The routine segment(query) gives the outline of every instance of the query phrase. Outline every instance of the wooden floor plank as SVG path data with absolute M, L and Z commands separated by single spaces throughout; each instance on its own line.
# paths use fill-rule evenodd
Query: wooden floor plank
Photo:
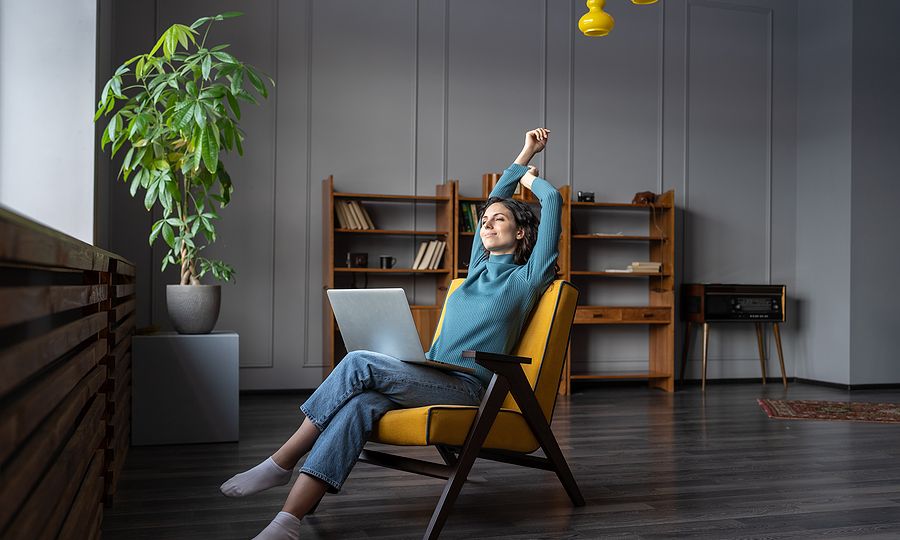
M 796 383 L 789 386 L 752 384 L 711 384 L 704 395 L 696 385 L 671 394 L 633 386 L 586 386 L 559 400 L 552 426 L 588 504 L 575 509 L 552 473 L 478 460 L 441 537 L 446 538 L 660 539 L 665 538 L 900 538 L 900 425 L 768 419 L 756 402 L 758 397 L 900 402 L 900 390 L 847 391 Z M 109 539 L 173 538 L 250 539 L 279 511 L 290 486 L 279 487 L 245 499 L 226 499 L 217 490 L 226 478 L 267 458 L 296 428 L 301 417 L 297 407 L 307 394 L 245 395 L 241 398 L 241 443 L 131 448 L 113 505 L 104 512 L 103 537 Z M 441 491 L 443 482 L 359 463 L 339 495 L 327 495 L 315 515 L 304 519 L 302 538 L 381 539 L 420 538 Z M 431 448 L 408 448 L 403 454 L 439 462 L 438 454 Z

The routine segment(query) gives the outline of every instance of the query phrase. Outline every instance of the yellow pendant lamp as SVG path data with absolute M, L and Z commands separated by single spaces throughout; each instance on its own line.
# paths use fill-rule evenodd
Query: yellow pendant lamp
M 605 0 L 587 0 L 586 5 L 590 11 L 582 16 L 577 24 L 579 28 L 587 37 L 598 37 L 607 35 L 613 29 L 615 22 L 612 16 L 602 10 L 605 5 Z
M 602 10 L 605 5 L 605 0 L 587 0 L 586 4 L 590 12 L 583 15 L 578 22 L 579 29 L 588 37 L 599 37 L 607 35 L 613 28 L 615 24 L 613 17 Z M 656 3 L 658 0 L 631 0 L 634 5 L 646 5 Z

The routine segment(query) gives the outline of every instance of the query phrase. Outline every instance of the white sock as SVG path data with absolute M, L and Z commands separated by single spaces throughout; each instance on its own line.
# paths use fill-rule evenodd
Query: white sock
M 299 540 L 300 528 L 301 520 L 288 512 L 280 511 L 265 529 L 264 529 L 252 540 Z
M 247 471 L 237 474 L 221 485 L 220 490 L 227 497 L 241 497 L 250 495 L 273 487 L 287 484 L 291 480 L 292 470 L 282 469 L 270 456 L 268 459 Z

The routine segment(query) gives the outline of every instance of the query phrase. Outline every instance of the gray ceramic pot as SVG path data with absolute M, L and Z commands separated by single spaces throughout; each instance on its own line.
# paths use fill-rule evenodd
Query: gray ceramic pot
M 181 334 L 209 334 L 214 328 L 219 314 L 221 297 L 221 285 L 167 285 L 167 306 L 169 318 L 177 332 Z

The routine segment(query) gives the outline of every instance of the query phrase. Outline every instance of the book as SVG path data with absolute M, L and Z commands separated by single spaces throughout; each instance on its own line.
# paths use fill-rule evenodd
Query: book
M 347 220 L 343 210 L 342 201 L 335 201 L 334 208 L 335 214 L 339 223 L 339 228 L 344 229 L 349 228 Z
M 473 232 L 477 234 L 480 228 L 480 223 L 478 217 L 478 209 L 476 203 L 471 203 L 469 206 L 469 210 L 473 226 Z
M 657 262 L 646 262 L 636 261 L 632 262 L 629 268 L 632 272 L 639 273 L 643 273 L 656 274 L 660 272 L 662 267 L 661 263 Z
M 462 203 L 460 207 L 460 214 L 463 225 L 463 232 L 474 232 L 474 229 L 468 209 L 469 203 Z
M 362 204 L 358 201 L 353 201 L 354 205 L 361 217 L 366 229 L 370 230 L 375 229 L 374 224 L 368 212 Z
M 428 245 L 422 260 L 419 265 L 414 268 L 420 270 L 428 269 L 431 259 L 432 258 L 437 244 L 436 240 L 428 241 Z
M 340 204 L 346 220 L 348 229 L 358 229 L 356 222 L 353 216 L 349 209 L 349 204 L 345 201 L 341 201 Z
M 425 253 L 427 249 L 428 243 L 423 241 L 420 244 L 417 254 L 411 267 L 413 269 L 418 269 L 419 265 L 420 265 Z
M 438 269 L 441 258 L 446 247 L 446 241 L 439 241 L 439 242 L 435 249 L 434 254 L 430 262 L 429 269 Z
M 351 229 L 358 229 L 359 227 L 354 214 L 351 210 L 348 201 L 339 201 L 338 205 L 339 204 L 345 217 L 346 221 L 346 228 Z
M 368 229 L 368 226 L 357 201 L 349 201 L 348 206 L 355 219 L 357 224 L 357 228 L 363 230 Z

